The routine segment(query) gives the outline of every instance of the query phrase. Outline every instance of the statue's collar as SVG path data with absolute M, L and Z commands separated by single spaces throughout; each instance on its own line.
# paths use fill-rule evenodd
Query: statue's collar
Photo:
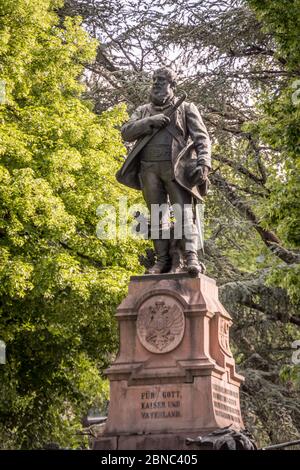
M 174 105 L 175 101 L 175 97 L 173 95 L 172 99 L 168 100 L 164 105 L 160 106 L 158 106 L 151 102 L 151 108 L 156 112 L 162 112 L 166 109 L 172 105 Z

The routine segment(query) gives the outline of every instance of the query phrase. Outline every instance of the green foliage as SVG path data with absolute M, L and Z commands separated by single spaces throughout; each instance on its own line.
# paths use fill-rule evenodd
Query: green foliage
M 76 434 L 80 427 L 80 420 L 92 404 L 101 405 L 108 395 L 107 384 L 98 374 L 108 363 L 110 355 L 116 350 L 116 327 L 113 317 L 114 309 L 124 295 L 130 274 L 139 272 L 137 243 L 130 240 L 99 240 L 96 235 L 97 216 L 96 209 L 103 202 L 117 206 L 117 199 L 125 191 L 115 183 L 114 175 L 124 150 L 117 128 L 127 115 L 122 105 L 98 116 L 91 111 L 91 104 L 82 99 L 83 85 L 80 79 L 85 63 L 94 57 L 96 44 L 80 26 L 80 19 L 67 18 L 62 26 L 54 10 L 63 3 L 55 0 L 0 0 L 0 79 L 6 82 L 6 100 L 0 106 L 0 336 L 7 344 L 7 364 L 0 367 L 0 432 L 2 448 L 37 448 L 52 440 L 66 447 L 75 446 L 81 441 Z M 131 192 L 130 201 L 135 201 L 136 195 Z
M 298 365 L 286 365 L 284 366 L 283 366 L 280 372 L 280 378 L 282 382 L 292 384 L 297 387 L 299 388 L 300 386 L 300 366 Z
M 265 213 L 267 221 L 270 225 L 277 226 L 278 232 L 284 241 L 293 247 L 299 246 L 300 230 L 298 221 L 299 209 L 300 183 L 299 179 L 300 159 L 300 101 L 299 97 L 300 83 L 299 79 L 300 47 L 299 43 L 300 29 L 299 17 L 300 7 L 300 0 L 294 0 L 286 2 L 270 0 L 262 2 L 257 0 L 248 0 L 249 4 L 253 7 L 266 30 L 273 35 L 276 42 L 276 56 L 285 63 L 285 67 L 290 73 L 290 78 L 278 84 L 278 88 L 273 92 L 263 94 L 260 99 L 260 107 L 262 114 L 262 118 L 254 127 L 260 138 L 272 148 L 273 152 L 270 156 L 271 161 L 270 169 L 269 188 L 271 192 L 270 201 L 266 208 Z
M 268 187 L 270 191 L 268 202 L 260 208 L 265 227 L 275 227 L 282 241 L 292 248 L 299 248 L 300 234 L 299 214 L 300 210 L 300 181 L 299 177 L 300 163 L 300 82 L 299 78 L 300 48 L 299 40 L 300 32 L 299 14 L 300 10 L 300 0 L 284 1 L 270 1 L 248 0 L 249 4 L 256 12 L 266 31 L 272 34 L 276 43 L 276 57 L 283 62 L 288 73 L 286 81 L 279 81 L 277 89 L 261 95 L 259 102 L 259 106 L 261 113 L 261 119 L 250 127 L 259 136 L 262 141 L 270 146 L 269 179 Z M 298 267 L 293 266 L 287 269 L 276 269 L 270 277 L 269 282 L 287 289 L 291 299 L 295 303 L 299 302 L 299 288 L 300 290 Z
M 299 20 L 300 4 L 300 0 L 247 0 L 247 3 L 253 8 L 266 31 L 272 34 L 276 41 L 277 45 L 277 56 L 282 57 L 286 60 L 289 67 L 299 69 L 300 43 L 299 45 L 300 25 Z
M 268 279 L 268 285 L 275 285 L 280 287 L 286 290 L 293 304 L 298 305 L 300 304 L 300 296 L 299 283 L 300 271 L 300 267 L 298 264 L 293 266 L 276 268 L 273 269 L 271 274 Z

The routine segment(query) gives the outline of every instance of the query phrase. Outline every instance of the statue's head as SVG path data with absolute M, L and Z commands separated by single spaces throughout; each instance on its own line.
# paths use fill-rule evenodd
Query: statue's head
M 162 105 L 166 103 L 170 99 L 174 96 L 174 92 L 176 84 L 176 74 L 171 68 L 165 67 L 161 67 L 154 71 L 153 76 L 153 84 L 151 90 L 150 98 L 152 102 L 156 105 Z

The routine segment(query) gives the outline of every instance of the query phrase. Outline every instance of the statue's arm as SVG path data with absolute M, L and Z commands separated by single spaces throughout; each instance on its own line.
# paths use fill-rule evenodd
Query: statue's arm
M 151 133 L 153 129 L 152 124 L 151 117 L 143 117 L 143 107 L 138 107 L 135 112 L 131 115 L 130 119 L 123 125 L 121 129 L 121 133 L 123 140 L 130 142 L 138 139 L 143 136 Z
M 187 107 L 186 111 L 187 129 L 190 136 L 194 143 L 197 154 L 197 165 L 202 166 L 207 166 L 210 170 L 211 166 L 211 144 L 209 136 L 207 130 L 200 114 L 196 106 L 191 102 Z

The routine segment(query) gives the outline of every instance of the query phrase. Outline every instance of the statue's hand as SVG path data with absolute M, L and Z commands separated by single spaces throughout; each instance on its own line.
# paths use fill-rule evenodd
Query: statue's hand
M 153 127 L 157 128 L 161 128 L 165 127 L 169 124 L 170 120 L 171 119 L 163 114 L 158 114 L 153 116 L 152 116 L 148 119 L 150 119 L 150 125 Z
M 192 172 L 190 176 L 193 183 L 193 184 L 197 185 L 201 185 L 203 182 L 207 180 L 209 171 L 209 167 L 208 167 L 205 165 L 197 165 L 193 171 Z

